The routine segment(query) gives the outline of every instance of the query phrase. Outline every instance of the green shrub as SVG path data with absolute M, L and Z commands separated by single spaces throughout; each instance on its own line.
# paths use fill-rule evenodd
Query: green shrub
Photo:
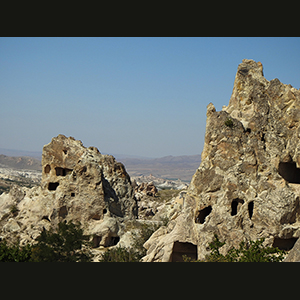
M 139 230 L 138 233 L 133 234 L 133 238 L 134 242 L 133 243 L 132 248 L 116 247 L 109 249 L 101 256 L 100 262 L 139 262 L 142 257 L 146 255 L 146 249 L 142 246 L 158 228 L 163 225 L 159 224 L 135 223 Z M 167 221 L 167 219 L 163 219 L 162 221 L 164 225 Z
M 138 234 L 134 234 L 134 241 L 133 246 L 132 246 L 139 255 L 140 257 L 141 258 L 146 255 L 146 250 L 143 246 L 143 245 L 160 226 L 161 228 L 161 225 L 160 224 L 150 223 L 151 224 L 144 223 L 140 223 L 139 233 Z
M 33 246 L 28 244 L 21 248 L 18 241 L 10 247 L 5 240 L 0 240 L 0 262 L 26 262 L 30 261 L 39 262 L 86 262 L 91 261 L 91 255 L 89 250 L 85 250 L 82 246 L 88 244 L 88 236 L 83 235 L 83 230 L 81 229 L 79 224 L 74 224 L 71 222 L 62 222 L 58 224 L 57 232 L 50 230 L 48 231 L 44 229 L 36 239 L 37 243 Z
M 232 128 L 234 125 L 232 119 L 228 118 L 227 118 L 225 122 L 225 125 L 228 127 Z
M 26 262 L 30 261 L 32 252 L 32 247 L 29 245 L 22 247 L 19 246 L 19 239 L 14 245 L 10 246 L 9 246 L 5 240 L 1 240 L 0 243 L 0 262 Z
M 59 222 L 58 227 L 56 232 L 50 229 L 48 232 L 45 228 L 37 238 L 36 237 L 37 244 L 33 246 L 32 253 L 32 261 L 41 262 L 86 262 L 91 261 L 91 256 L 90 251 L 83 249 L 82 245 L 88 245 L 88 236 L 83 235 L 83 230 L 80 226 L 80 224 L 75 224 L 70 221 L 68 224 L 65 220 L 64 222 Z
M 140 258 L 141 258 L 138 252 L 133 250 L 122 247 L 114 247 L 116 248 L 109 249 L 103 254 L 100 260 L 100 262 L 139 262 Z

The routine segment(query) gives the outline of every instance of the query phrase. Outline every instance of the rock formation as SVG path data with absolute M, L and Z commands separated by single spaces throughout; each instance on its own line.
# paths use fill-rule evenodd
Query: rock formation
M 154 197 L 157 193 L 158 191 L 156 187 L 153 182 L 145 183 L 147 182 L 142 182 L 141 184 L 136 187 L 135 188 L 135 193 L 137 194 L 150 196 Z
M 85 148 L 81 142 L 71 137 L 67 138 L 63 135 L 58 135 L 48 144 L 44 146 L 42 157 L 42 181 L 40 186 L 31 189 L 18 187 L 11 189 L 10 194 L 1 194 L 0 199 L 0 236 L 7 238 L 18 236 L 22 243 L 30 242 L 38 236 L 44 226 L 47 229 L 62 220 L 71 220 L 81 222 L 86 234 L 93 234 L 95 247 L 100 245 L 107 246 L 117 243 L 120 238 L 118 234 L 119 228 L 117 223 L 126 220 L 131 220 L 137 218 L 137 203 L 134 197 L 134 189 L 131 184 L 130 178 L 122 164 L 115 161 L 114 157 L 107 155 L 103 155 L 94 147 Z
M 204 259 L 209 252 L 209 245 L 216 233 L 226 244 L 220 249 L 225 253 L 233 246 L 238 246 L 241 241 L 254 240 L 265 238 L 265 245 L 287 250 L 292 249 L 300 234 L 300 120 L 300 91 L 275 79 L 268 81 L 263 75 L 263 68 L 260 62 L 245 59 L 238 67 L 234 83 L 233 91 L 228 106 L 224 106 L 222 111 L 217 111 L 211 102 L 207 107 L 207 116 L 205 140 L 201 163 L 194 175 L 184 198 L 182 211 L 165 227 L 158 229 L 144 245 L 148 252 L 142 261 L 179 261 L 184 253 L 193 258 Z
M 51 143 L 43 147 L 42 163 L 43 170 L 41 188 L 48 193 L 54 191 L 57 199 L 60 198 L 61 205 L 66 205 L 67 211 L 71 213 L 72 217 L 79 211 L 81 220 L 83 222 L 89 219 L 101 220 L 106 213 L 119 217 L 133 217 L 136 213 L 136 202 L 133 198 L 134 190 L 131 184 L 130 178 L 122 164 L 115 161 L 113 157 L 109 155 L 103 155 L 94 147 L 85 148 L 80 141 L 77 141 L 71 137 L 67 138 L 61 134 L 57 137 L 52 139 Z M 89 207 L 89 210 L 83 209 Z

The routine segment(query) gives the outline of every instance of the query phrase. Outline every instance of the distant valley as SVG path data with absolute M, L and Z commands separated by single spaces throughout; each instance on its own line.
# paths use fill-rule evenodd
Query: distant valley
M 125 166 L 128 173 L 132 176 L 138 176 L 143 175 L 148 176 L 151 174 L 156 177 L 161 178 L 172 180 L 180 179 L 185 182 L 190 182 L 195 172 L 198 168 L 200 164 L 201 160 L 201 155 L 193 155 L 191 156 L 168 156 L 160 158 L 150 159 L 123 158 L 119 159 Z
M 185 182 L 190 182 L 193 175 L 199 166 L 201 161 L 201 155 L 170 156 L 166 156 L 161 158 L 139 158 L 123 155 L 112 154 L 116 159 L 116 160 L 121 162 L 125 165 L 126 169 L 130 176 L 139 176 L 143 175 L 148 176 L 151 174 L 156 177 L 172 180 L 180 179 Z M 41 170 L 41 152 L 33 152 L 2 149 L 0 147 L 0 167 L 5 167 L 17 169 L 37 170 Z

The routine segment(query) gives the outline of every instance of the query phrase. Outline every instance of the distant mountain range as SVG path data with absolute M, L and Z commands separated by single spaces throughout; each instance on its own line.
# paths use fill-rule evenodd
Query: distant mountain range
M 10 149 L 0 148 L 0 154 L 6 155 L 7 156 L 11 156 L 16 157 L 14 156 L 23 157 L 32 157 L 41 160 L 42 154 L 42 152 L 40 151 L 28 151 L 20 150 Z
M 41 160 L 37 159 L 33 157 L 17 156 L 8 156 L 1 154 L 0 155 L 0 167 L 10 168 L 14 169 L 23 170 L 21 169 L 34 170 L 41 170 L 42 168 L 41 164 Z
M 128 155 L 113 155 L 116 159 L 116 160 L 121 162 L 125 165 L 126 169 L 130 176 L 138 176 L 143 175 L 148 176 L 151 174 L 156 177 L 174 180 L 181 179 L 182 181 L 189 182 L 200 164 L 201 160 L 201 155 L 168 156 L 157 158 L 147 158 Z M 41 158 L 42 154 L 41 152 L 25 151 L 5 149 L 0 148 L 0 166 L 18 169 L 41 170 Z

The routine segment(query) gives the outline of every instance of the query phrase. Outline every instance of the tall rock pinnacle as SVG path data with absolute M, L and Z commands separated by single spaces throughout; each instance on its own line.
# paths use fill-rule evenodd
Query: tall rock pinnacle
M 265 237 L 265 245 L 290 250 L 300 235 L 300 91 L 275 79 L 269 81 L 264 78 L 262 63 L 244 59 L 238 67 L 234 83 L 233 91 L 228 106 L 223 107 L 222 111 L 216 111 L 212 103 L 207 106 L 207 116 L 205 140 L 201 163 L 190 184 L 184 202 L 182 210 L 178 217 L 169 224 L 170 228 L 166 228 L 164 234 L 154 234 L 144 246 L 149 250 L 143 261 L 175 261 L 180 253 L 203 259 L 208 252 L 208 246 L 213 240 L 216 233 L 226 244 L 221 248 L 224 253 L 234 246 L 238 246 L 241 241 L 254 240 Z

